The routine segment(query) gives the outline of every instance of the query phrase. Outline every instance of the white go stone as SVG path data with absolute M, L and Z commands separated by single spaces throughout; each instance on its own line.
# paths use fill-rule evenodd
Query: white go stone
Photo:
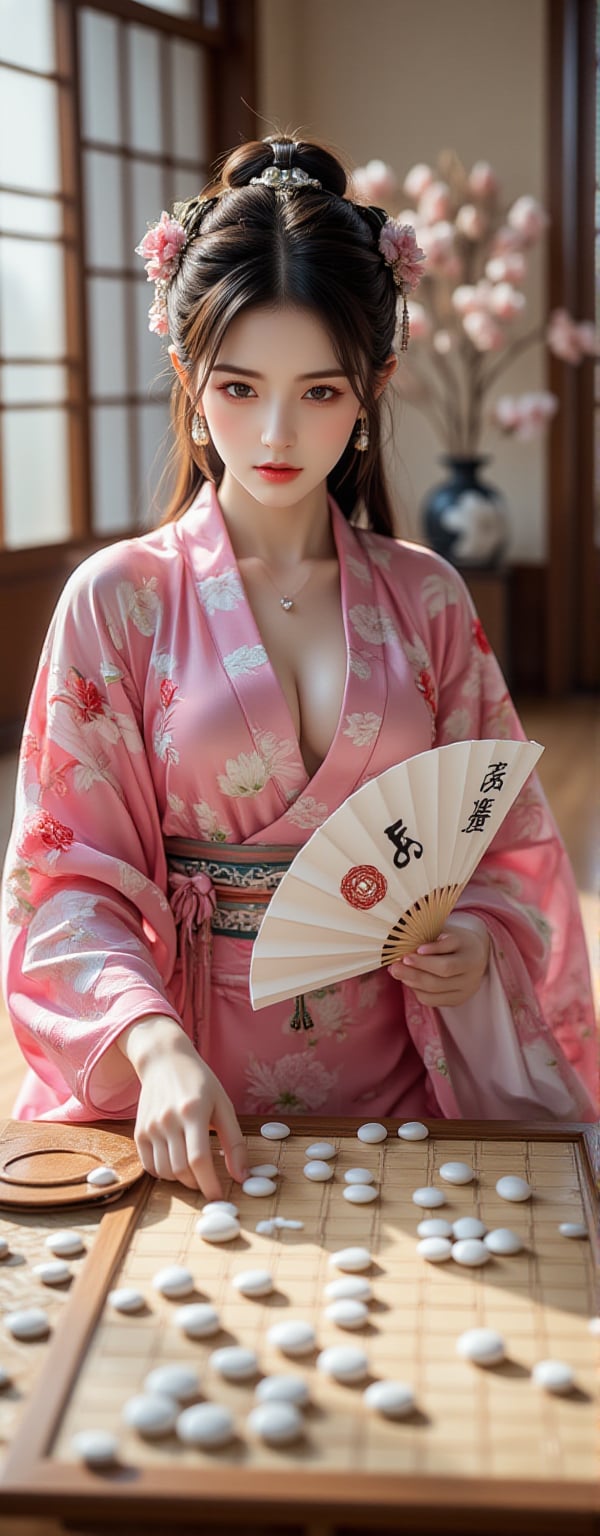
M 588 1332 L 593 1336 L 600 1336 L 600 1317 L 591 1317 L 588 1322 Z
M 234 1276 L 232 1282 L 234 1288 L 244 1296 L 253 1297 L 260 1297 L 272 1293 L 274 1286 L 273 1276 L 269 1270 L 254 1269 L 241 1272 Z
M 90 1185 L 96 1187 L 107 1187 L 120 1182 L 119 1177 L 115 1170 L 107 1166 L 99 1166 L 91 1171 L 87 1176 L 86 1182 Z
M 445 1238 L 451 1238 L 453 1234 L 453 1229 L 450 1222 L 442 1218 L 427 1218 L 418 1223 L 417 1232 L 420 1238 L 430 1238 L 434 1237 Z
M 358 1139 L 365 1143 L 377 1143 L 381 1142 L 387 1138 L 387 1130 L 381 1123 L 375 1122 L 370 1122 L 363 1125 L 358 1129 L 357 1134 Z
M 153 1288 L 161 1294 L 169 1298 L 177 1298 L 191 1293 L 195 1288 L 194 1277 L 186 1267 L 174 1265 L 163 1268 L 156 1272 L 152 1281 Z
M 452 1256 L 452 1244 L 448 1238 L 432 1236 L 423 1238 L 417 1245 L 417 1250 L 418 1254 L 429 1262 L 437 1263 L 443 1262 Z
M 8 1371 L 2 1366 L 0 1366 L 0 1391 L 10 1385 L 12 1379 Z
M 325 1310 L 325 1317 L 339 1327 L 353 1330 L 363 1327 L 369 1320 L 368 1309 L 362 1300 L 349 1298 L 334 1300 Z
M 119 1451 L 119 1441 L 117 1436 L 101 1430 L 89 1430 L 76 1432 L 71 1439 L 71 1448 L 78 1459 L 91 1466 L 107 1466 L 114 1463 L 118 1459 Z
M 460 1357 L 481 1365 L 488 1366 L 500 1363 L 505 1358 L 505 1342 L 501 1335 L 493 1330 L 485 1328 L 473 1328 L 460 1335 L 456 1342 L 456 1352 Z
M 459 1240 L 477 1238 L 483 1238 L 487 1230 L 486 1225 L 478 1218 L 466 1216 L 459 1218 L 452 1223 L 452 1232 L 454 1237 Z
M 318 1356 L 316 1362 L 317 1369 L 324 1374 L 342 1382 L 350 1383 L 362 1380 L 368 1373 L 368 1362 L 366 1354 L 361 1350 L 347 1346 L 333 1346 L 322 1351 Z
M 546 1391 L 557 1394 L 565 1394 L 571 1391 L 575 1382 L 574 1371 L 570 1365 L 562 1361 L 551 1359 L 547 1359 L 537 1362 L 532 1369 L 532 1379 L 535 1385 Z
M 211 1243 L 222 1243 L 234 1240 L 240 1235 L 241 1228 L 239 1222 L 233 1217 L 224 1212 L 212 1212 L 207 1215 L 202 1215 L 196 1223 L 195 1230 L 202 1239 Z
M 571 1239 L 584 1239 L 588 1237 L 588 1230 L 585 1223 L 564 1222 L 559 1225 L 559 1233 L 564 1236 Z
M 279 1170 L 278 1166 L 272 1163 L 266 1163 L 258 1165 L 254 1165 L 249 1169 L 250 1176 L 255 1177 L 275 1178 L 279 1175 Z M 237 1208 L 234 1208 L 237 1212 Z
M 520 1202 L 528 1200 L 532 1194 L 532 1189 L 525 1179 L 517 1176 L 508 1175 L 500 1178 L 495 1185 L 496 1193 L 502 1198 L 509 1201 Z
M 491 1255 L 482 1240 L 475 1238 L 460 1239 L 452 1245 L 452 1257 L 457 1264 L 466 1267 L 480 1267 L 489 1261 Z
M 441 1165 L 439 1169 L 439 1174 L 446 1182 L 457 1185 L 466 1184 L 472 1182 L 475 1177 L 475 1173 L 472 1167 L 467 1163 L 458 1161 L 454 1162 L 450 1161 Z
M 304 1223 L 298 1219 L 287 1219 L 281 1216 L 277 1216 L 273 1218 L 273 1226 L 277 1229 L 282 1229 L 286 1228 L 296 1230 L 303 1229 Z
M 140 1311 L 145 1305 L 145 1298 L 141 1292 L 131 1287 L 122 1287 L 110 1291 L 107 1298 L 109 1303 L 115 1310 L 125 1313 L 134 1313 Z
M 178 1309 L 175 1314 L 174 1322 L 187 1337 L 195 1338 L 210 1337 L 220 1331 L 221 1325 L 219 1314 L 210 1303 L 190 1303 Z
M 175 1363 L 156 1367 L 144 1379 L 144 1389 L 146 1393 L 166 1396 L 174 1399 L 178 1402 L 188 1402 L 200 1394 L 200 1380 L 197 1372 L 194 1368 L 182 1363 Z
M 247 1425 L 250 1433 L 262 1439 L 267 1443 L 275 1446 L 288 1444 L 298 1439 L 304 1432 L 304 1424 L 301 1414 L 293 1402 L 277 1400 L 258 1403 L 250 1412 L 247 1419 Z
M 379 1193 L 378 1189 L 371 1185 L 357 1183 L 350 1185 L 343 1190 L 343 1197 L 349 1203 L 357 1205 L 363 1205 L 373 1202 L 378 1199 Z
M 169 1433 L 174 1429 L 177 1416 L 177 1406 L 172 1397 L 156 1393 L 143 1393 L 132 1396 L 124 1405 L 121 1416 L 127 1426 L 134 1429 L 141 1435 L 148 1438 L 158 1438 Z
M 395 1380 L 380 1380 L 372 1383 L 364 1390 L 363 1397 L 368 1407 L 389 1418 L 395 1419 L 404 1417 L 413 1410 L 415 1403 L 415 1396 L 414 1389 L 407 1383 Z
M 265 1219 L 258 1222 L 255 1229 L 258 1235 L 271 1236 L 276 1231 L 279 1224 L 273 1217 L 269 1219 Z
M 440 1207 L 446 1203 L 446 1196 L 444 1192 L 432 1186 L 426 1186 L 417 1188 L 412 1194 L 412 1202 L 423 1208 L 431 1209 Z
M 239 1209 L 237 1205 L 232 1202 L 223 1200 L 207 1202 L 202 1208 L 200 1220 L 207 1216 L 216 1214 L 225 1215 L 231 1218 L 237 1219 L 239 1215 Z
M 226 1346 L 211 1353 L 209 1357 L 209 1364 L 218 1374 L 231 1381 L 245 1381 L 257 1375 L 259 1369 L 258 1358 L 253 1350 L 240 1346 Z
M 235 1436 L 234 1420 L 231 1411 L 225 1406 L 210 1402 L 201 1402 L 184 1409 L 178 1416 L 175 1427 L 177 1438 L 186 1444 L 211 1448 L 221 1447 L 229 1443 Z
M 25 1341 L 34 1340 L 46 1336 L 50 1330 L 50 1321 L 45 1311 L 39 1308 L 18 1309 L 6 1314 L 4 1319 L 7 1329 L 15 1338 Z
M 242 1183 L 242 1189 L 245 1194 L 257 1198 L 267 1196 L 276 1192 L 277 1186 L 273 1180 L 266 1177 L 256 1176 L 250 1176 Z
M 332 1179 L 334 1171 L 329 1162 L 322 1160 L 312 1160 L 304 1164 L 303 1172 L 305 1177 L 312 1181 L 319 1182 L 324 1182 Z
M 286 1138 L 290 1135 L 290 1127 L 284 1123 L 280 1122 L 267 1122 L 261 1126 L 260 1134 L 267 1140 L 282 1140 Z
M 411 1141 L 423 1140 L 429 1137 L 429 1133 L 428 1129 L 422 1122 L 416 1121 L 410 1121 L 402 1124 L 398 1129 L 397 1134 L 400 1138 Z
M 284 1353 L 293 1356 L 299 1356 L 310 1353 L 314 1349 L 316 1341 L 315 1329 L 310 1323 L 301 1319 L 289 1319 L 277 1323 L 268 1329 L 267 1336 L 269 1343 L 279 1349 Z
M 5 1259 L 10 1252 L 8 1240 L 4 1237 L 0 1235 L 0 1260 Z
M 368 1185 L 375 1183 L 375 1176 L 371 1170 L 359 1167 L 352 1167 L 344 1172 L 344 1181 L 349 1184 L 364 1184 Z
M 331 1254 L 328 1261 L 329 1265 L 344 1271 L 355 1272 L 366 1269 L 372 1264 L 372 1255 L 368 1249 L 356 1246 L 339 1250 Z
M 72 1270 L 65 1260 L 57 1259 L 36 1264 L 33 1268 L 33 1273 L 47 1286 L 62 1285 L 72 1277 Z
M 45 1246 L 55 1255 L 61 1257 L 68 1257 L 79 1253 L 85 1250 L 85 1244 L 79 1233 L 71 1229 L 61 1229 L 49 1235 L 45 1241 Z
M 373 1293 L 371 1284 L 365 1277 L 358 1275 L 346 1275 L 326 1284 L 324 1291 L 325 1296 L 332 1301 L 351 1299 L 358 1301 L 365 1302 L 372 1299 Z
M 281 1402 L 292 1403 L 298 1407 L 303 1406 L 309 1401 L 309 1392 L 307 1384 L 303 1378 L 289 1375 L 270 1375 L 262 1379 L 256 1386 L 254 1395 L 257 1402 Z
M 311 1144 L 306 1150 L 305 1155 L 306 1159 L 316 1159 L 324 1161 L 329 1161 L 337 1155 L 337 1150 L 335 1146 L 329 1142 L 324 1141 Z
M 521 1252 L 524 1246 L 523 1239 L 511 1229 L 505 1228 L 496 1228 L 485 1234 L 483 1241 L 486 1248 L 494 1255 L 509 1256 Z

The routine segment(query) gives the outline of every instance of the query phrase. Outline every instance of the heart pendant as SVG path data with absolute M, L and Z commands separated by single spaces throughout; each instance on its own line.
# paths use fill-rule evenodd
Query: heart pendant
M 293 607 L 293 599 L 288 596 L 283 596 L 280 600 L 281 605 L 283 609 L 287 612 Z

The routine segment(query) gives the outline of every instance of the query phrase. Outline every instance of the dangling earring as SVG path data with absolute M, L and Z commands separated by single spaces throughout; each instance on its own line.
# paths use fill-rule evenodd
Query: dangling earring
M 205 418 L 197 412 L 195 412 L 192 420 L 191 431 L 191 436 L 195 445 L 205 447 L 210 443 L 210 437 Z
M 358 418 L 357 429 L 357 435 L 354 440 L 353 446 L 357 451 L 362 452 L 367 451 L 369 444 L 368 422 L 366 416 L 362 416 Z

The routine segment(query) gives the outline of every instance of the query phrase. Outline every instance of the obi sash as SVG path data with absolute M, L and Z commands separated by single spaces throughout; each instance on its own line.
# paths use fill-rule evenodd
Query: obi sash
M 209 1020 L 212 942 L 215 935 L 254 941 L 256 937 L 266 908 L 298 849 L 295 844 L 239 845 L 217 841 L 198 841 L 174 837 L 165 839 L 169 898 L 178 931 L 178 952 L 181 963 L 181 985 L 178 1009 L 181 1014 L 187 1002 L 191 1006 L 194 1044 L 199 1026 Z M 303 999 L 298 997 L 292 1023 L 296 1029 L 313 1027 Z

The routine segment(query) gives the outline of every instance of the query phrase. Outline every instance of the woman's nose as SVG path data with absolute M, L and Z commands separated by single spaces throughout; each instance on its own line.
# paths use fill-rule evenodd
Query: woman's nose
M 280 449 L 292 445 L 295 441 L 295 431 L 289 413 L 283 405 L 279 406 L 274 405 L 269 412 L 262 434 L 261 441 L 267 447 Z

